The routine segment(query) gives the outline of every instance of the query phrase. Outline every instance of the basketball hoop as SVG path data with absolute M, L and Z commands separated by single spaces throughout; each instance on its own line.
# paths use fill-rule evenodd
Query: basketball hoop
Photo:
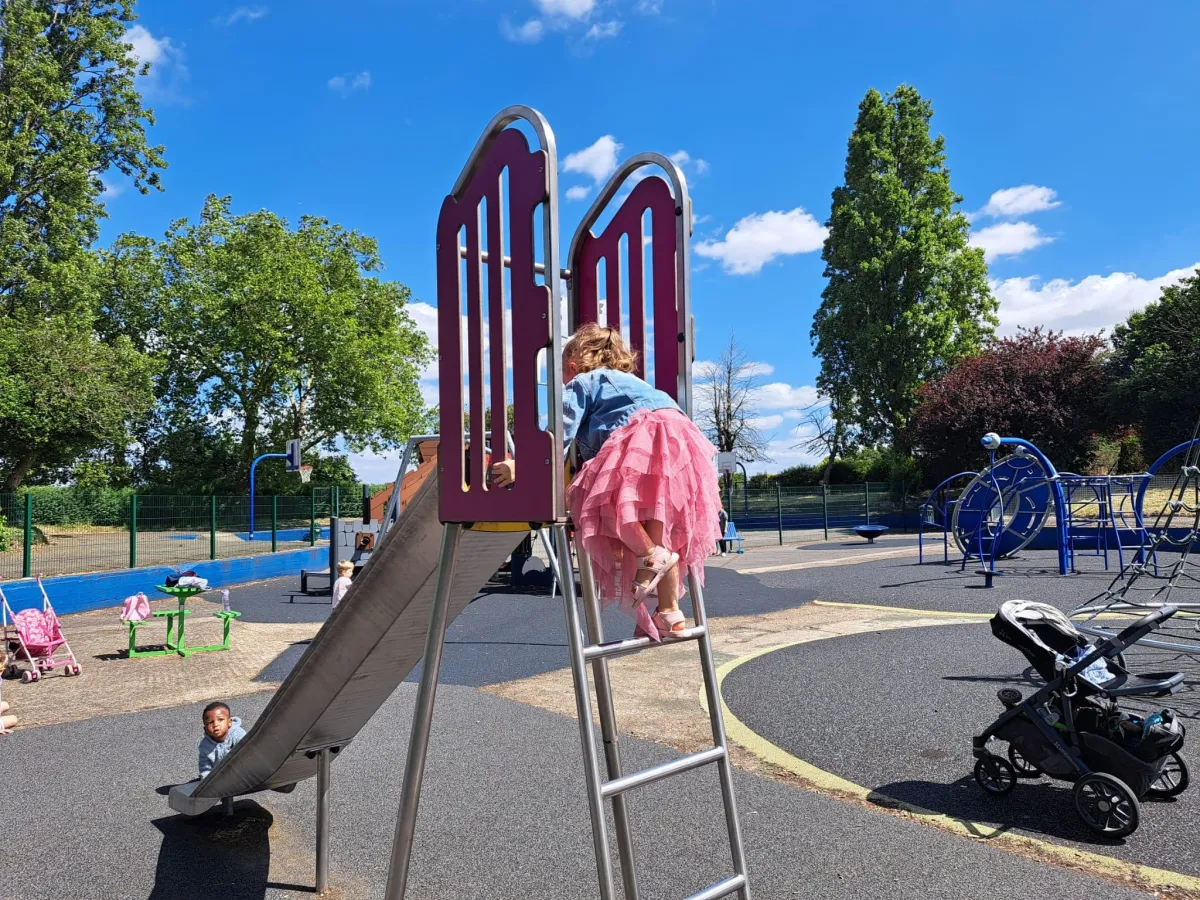
M 310 465 L 300 465 L 297 470 L 300 476 L 302 483 L 308 484 L 312 475 L 313 467 Z

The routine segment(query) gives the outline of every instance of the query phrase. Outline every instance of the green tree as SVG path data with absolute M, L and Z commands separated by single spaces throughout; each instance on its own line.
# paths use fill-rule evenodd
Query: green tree
M 150 67 L 138 64 L 125 40 L 126 25 L 134 20 L 134 0 L 0 0 L 0 294 L 5 312 L 77 309 L 83 300 L 78 285 L 91 274 L 87 248 L 98 238 L 98 221 L 104 217 L 102 173 L 115 169 L 131 179 L 142 192 L 158 187 L 163 148 L 147 144 L 145 128 L 154 121 L 136 88 L 134 76 Z
M 828 281 L 810 333 L 822 365 L 817 387 L 837 405 L 839 420 L 858 429 L 865 444 L 884 442 L 907 454 L 911 440 L 908 431 L 919 386 L 974 351 L 995 325 L 996 302 L 988 290 L 983 249 L 968 247 L 969 222 L 956 206 L 963 199 L 951 189 L 943 136 L 930 136 L 931 104 L 910 86 L 903 85 L 885 98 L 872 88 L 860 104 L 856 124 L 849 141 L 844 184 L 834 190 L 823 256 Z
M 15 323 L 10 319 L 0 319 L 0 428 L 6 460 L 5 491 L 14 491 L 34 469 L 70 467 L 77 459 L 100 448 L 124 443 L 128 436 L 127 424 L 147 413 L 153 401 L 150 360 L 135 351 L 127 338 L 108 344 L 88 334 L 81 334 L 74 325 L 54 316 L 41 323 Z
M 147 144 L 145 128 L 154 121 L 136 89 L 135 77 L 149 68 L 136 62 L 125 39 L 126 26 L 134 19 L 132 0 L 0 0 L 0 373 L 0 469 L 10 491 L 41 469 L 70 473 L 74 460 L 122 444 L 134 419 L 149 407 L 149 366 L 127 341 L 103 341 L 95 331 L 98 265 L 90 246 L 97 237 L 99 220 L 104 217 L 102 173 L 118 170 L 143 192 L 158 187 L 163 148 Z
M 1126 322 L 1115 327 L 1112 339 L 1114 351 L 1108 364 L 1113 383 L 1109 399 L 1120 423 L 1137 427 L 1145 459 L 1151 462 L 1173 446 L 1190 438 L 1200 413 L 1200 395 L 1197 391 L 1197 374 L 1200 370 L 1200 268 L 1194 274 L 1162 289 L 1160 298 L 1141 311 L 1131 314 Z
M 431 354 L 427 340 L 406 311 L 409 289 L 375 276 L 382 267 L 375 240 L 316 217 L 303 217 L 295 229 L 269 210 L 234 216 L 230 198 L 208 197 L 198 222 L 176 221 L 160 243 L 132 235 L 120 238 L 107 258 L 107 315 L 112 331 L 130 334 L 161 358 L 163 368 L 157 388 L 166 430 L 202 421 L 223 446 L 236 445 L 236 467 L 224 475 L 229 488 L 244 486 L 252 459 L 261 452 L 281 448 L 287 439 L 301 439 L 303 450 L 336 450 L 339 437 L 350 451 L 391 449 L 428 424 L 417 380 Z

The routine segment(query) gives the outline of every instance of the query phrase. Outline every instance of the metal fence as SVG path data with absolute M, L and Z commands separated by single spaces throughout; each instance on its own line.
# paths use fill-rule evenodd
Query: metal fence
M 13 494 L 0 494 L 0 514 L 5 518 L 0 531 L 0 580 L 45 575 L 79 574 L 156 565 L 176 565 L 310 547 L 327 542 L 330 516 L 361 518 L 363 511 L 362 486 L 313 487 L 306 495 L 255 496 L 254 525 L 251 529 L 249 496 L 140 495 L 130 492 L 88 492 L 77 488 L 39 489 Z
M 744 489 L 738 484 L 724 490 L 722 498 L 727 510 L 746 546 L 780 545 L 799 538 L 827 539 L 831 532 L 843 531 L 864 524 L 883 524 L 896 531 L 916 531 L 921 503 L 924 498 L 916 487 L 894 486 L 884 482 L 803 487 L 777 487 L 766 489 Z

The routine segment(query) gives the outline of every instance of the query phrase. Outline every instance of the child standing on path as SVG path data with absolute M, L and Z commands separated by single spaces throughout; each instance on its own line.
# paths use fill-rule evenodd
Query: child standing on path
M 354 564 L 352 560 L 340 560 L 337 565 L 338 577 L 333 583 L 331 591 L 331 609 L 336 608 L 342 600 L 352 584 L 352 577 L 354 569 Z
M 578 539 L 591 560 L 603 604 L 617 603 L 638 620 L 635 633 L 655 639 L 687 628 L 678 603 L 684 592 L 680 564 L 703 584 L 705 559 L 712 553 L 718 539 L 719 488 L 714 464 L 715 448 L 669 396 L 634 375 L 636 360 L 616 328 L 585 324 L 563 346 L 563 435 L 568 448 L 573 440 L 583 465 L 571 482 L 567 497 Z M 512 459 L 492 465 L 492 480 L 501 487 L 513 483 L 516 471 Z M 646 604 L 655 604 L 652 616 Z

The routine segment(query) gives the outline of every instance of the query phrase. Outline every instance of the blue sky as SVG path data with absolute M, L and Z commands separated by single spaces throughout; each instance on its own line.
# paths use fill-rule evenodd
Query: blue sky
M 484 124 L 503 106 L 523 102 L 544 112 L 558 135 L 561 191 L 592 192 L 615 161 L 646 149 L 685 155 L 696 218 L 693 288 L 699 358 L 712 357 L 732 332 L 765 374 L 759 407 L 777 468 L 797 462 L 796 412 L 815 397 L 809 327 L 823 287 L 820 242 L 858 104 L 866 90 L 912 83 L 934 104 L 934 128 L 945 135 L 952 182 L 988 255 L 1004 331 L 1035 323 L 1076 332 L 1110 327 L 1200 262 L 1200 169 L 1196 165 L 1200 6 L 1190 2 L 1057 4 L 1013 2 L 807 4 L 776 0 L 364 0 L 349 4 L 298 2 L 176 4 L 144 1 L 130 40 L 154 68 L 142 86 L 159 118 L 151 138 L 166 145 L 165 194 L 144 197 L 113 180 L 104 241 L 130 229 L 159 237 L 173 218 L 197 216 L 206 193 L 232 194 L 238 211 L 267 207 L 289 218 L 315 213 L 379 238 L 387 275 L 412 288 L 419 322 L 432 329 L 434 290 L 433 234 L 438 209 Z M 395 474 L 392 456 L 352 459 L 364 480 L 383 480 Z M 561 228 L 568 237 L 589 201 L 563 199 Z

